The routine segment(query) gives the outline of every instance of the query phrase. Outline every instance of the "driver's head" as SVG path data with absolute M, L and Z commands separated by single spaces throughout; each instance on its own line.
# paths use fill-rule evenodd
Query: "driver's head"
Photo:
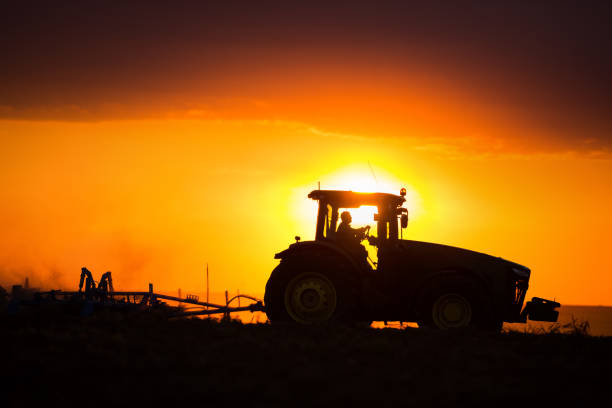
M 349 224 L 352 222 L 352 218 L 350 212 L 346 211 L 343 211 L 341 214 L 341 221 L 347 224 Z

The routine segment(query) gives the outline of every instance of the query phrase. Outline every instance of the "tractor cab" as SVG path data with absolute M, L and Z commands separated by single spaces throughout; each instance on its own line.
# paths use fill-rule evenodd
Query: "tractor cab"
M 339 216 L 339 209 L 345 209 L 358 208 L 362 206 L 376 206 L 378 212 L 374 215 L 374 219 L 377 223 L 377 237 L 368 237 L 370 244 L 379 247 L 398 239 L 400 228 L 406 228 L 408 221 L 408 210 L 402 206 L 405 201 L 406 190 L 402 188 L 399 196 L 386 193 L 365 193 L 335 190 L 313 190 L 308 197 L 319 202 L 315 237 L 315 241 L 328 241 L 335 242 Z M 398 227 L 398 219 L 400 222 Z

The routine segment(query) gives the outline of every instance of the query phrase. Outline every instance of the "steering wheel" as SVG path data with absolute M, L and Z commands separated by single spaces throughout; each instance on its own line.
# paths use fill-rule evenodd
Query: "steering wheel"
M 377 237 L 376 236 L 372 236 L 369 234 L 370 230 L 370 225 L 366 226 L 365 235 L 365 239 L 367 239 L 369 244 L 373 246 L 376 246 L 377 241 Z
M 364 226 L 363 235 L 363 239 L 369 239 L 370 235 L 369 236 L 370 227 L 368 224 L 365 228 Z

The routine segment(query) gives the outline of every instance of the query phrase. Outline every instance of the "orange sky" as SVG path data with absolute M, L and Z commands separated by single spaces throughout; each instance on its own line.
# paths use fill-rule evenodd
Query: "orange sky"
M 14 282 L 29 274 L 37 285 L 74 287 L 81 266 L 87 266 L 98 274 L 111 269 L 119 288 L 141 289 L 151 280 L 161 289 L 198 291 L 202 289 L 204 264 L 210 263 L 213 289 L 260 293 L 275 262 L 273 254 L 286 247 L 297 233 L 305 239 L 314 237 L 314 207 L 305 196 L 320 180 L 324 188 L 360 188 L 397 192 L 402 185 L 408 188 L 411 217 L 407 238 L 456 245 L 515 260 L 534 269 L 531 294 L 556 298 L 567 304 L 612 304 L 610 295 L 612 258 L 609 248 L 612 162 L 608 159 L 584 157 L 574 154 L 498 154 L 489 156 L 448 145 L 431 146 L 418 140 L 326 133 L 305 123 L 262 121 L 167 119 L 89 123 L 1 121 L 0 130 L 3 145 L 1 163 L 0 219 L 7 232 L 0 237 L 0 258 L 3 281 Z M 371 175 L 367 161 L 373 166 L 379 184 Z
M 74 288 L 82 265 L 98 275 L 112 269 L 118 289 L 144 289 L 150 280 L 162 290 L 203 291 L 205 263 L 210 263 L 212 288 L 262 294 L 267 277 L 276 263 L 272 256 L 292 242 L 295 235 L 313 238 L 315 207 L 305 196 L 321 182 L 323 188 L 377 190 L 395 193 L 406 186 L 411 217 L 407 238 L 455 245 L 500 256 L 529 266 L 534 271 L 529 295 L 555 298 L 565 304 L 612 304 L 612 257 L 610 247 L 612 188 L 612 96 L 609 12 L 603 5 L 577 8 L 570 2 L 522 4 L 499 1 L 474 1 L 460 7 L 423 3 L 354 1 L 349 8 L 328 2 L 219 3 L 160 3 L 98 4 L 59 1 L 32 7 L 14 4 L 1 15 L 0 66 L 0 223 L 5 233 L 0 236 L 0 283 L 13 284 L 28 276 L 36 286 Z

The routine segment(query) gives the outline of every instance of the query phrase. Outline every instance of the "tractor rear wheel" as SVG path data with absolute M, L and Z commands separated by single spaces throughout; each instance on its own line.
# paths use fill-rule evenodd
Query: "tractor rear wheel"
M 291 318 L 295 321 L 302 324 L 323 323 L 330 321 L 336 311 L 337 305 L 337 292 L 334 283 L 324 275 L 316 272 L 301 272 L 290 281 L 287 285 L 284 292 L 284 303 L 285 309 Z
M 356 284 L 350 277 L 352 271 L 347 270 L 332 259 L 327 262 L 314 262 L 291 260 L 283 260 L 272 273 L 266 286 L 264 301 L 267 315 L 272 323 L 295 323 L 307 325 L 333 323 L 347 323 L 355 320 L 356 298 L 355 292 Z

